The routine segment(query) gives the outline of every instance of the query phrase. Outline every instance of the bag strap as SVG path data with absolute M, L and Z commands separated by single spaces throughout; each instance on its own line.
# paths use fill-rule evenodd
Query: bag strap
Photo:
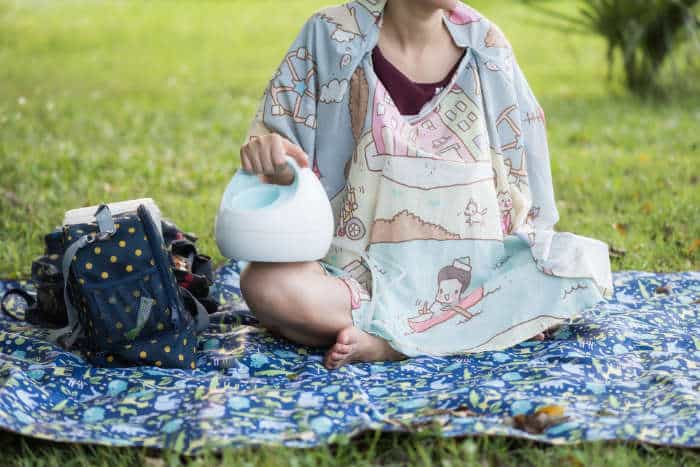
M 180 291 L 183 296 L 183 302 L 190 313 L 192 313 L 195 319 L 197 333 L 203 331 L 209 327 L 209 315 L 206 308 L 195 297 L 190 291 L 182 287 L 179 287 Z M 194 305 L 194 311 L 192 308 Z
M 57 343 L 61 343 L 61 339 L 65 338 L 63 344 L 68 350 L 72 347 L 77 339 L 83 335 L 84 331 L 79 321 L 78 312 L 70 299 L 68 284 L 71 263 L 73 258 L 80 249 L 92 243 L 97 239 L 104 239 L 114 234 L 116 230 L 115 224 L 108 206 L 103 204 L 97 208 L 95 216 L 99 230 L 99 234 L 92 233 L 83 236 L 69 245 L 64 254 L 62 265 L 64 284 L 63 289 L 68 321 L 67 326 L 53 331 L 49 334 L 49 340 Z

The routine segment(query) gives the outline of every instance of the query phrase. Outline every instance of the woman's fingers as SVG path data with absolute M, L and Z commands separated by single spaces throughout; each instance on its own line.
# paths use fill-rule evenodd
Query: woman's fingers
M 274 174 L 275 170 L 273 162 L 274 154 L 274 146 L 267 145 L 263 147 L 259 158 L 262 168 L 262 172 L 266 175 L 270 175 Z
M 302 148 L 291 142 L 285 139 L 282 139 L 283 148 L 285 153 L 290 156 L 294 158 L 300 167 L 308 167 L 308 155 L 304 152 Z
M 264 142 L 262 138 L 257 137 L 248 143 L 248 161 L 250 165 L 250 172 L 257 174 L 262 174 L 262 165 L 260 162 L 260 155 L 263 151 L 264 146 Z
M 273 135 L 271 143 L 272 149 L 272 162 L 275 168 L 276 172 L 283 171 L 286 167 L 286 159 L 285 157 L 286 153 L 284 143 L 285 140 L 279 135 Z
M 307 154 L 300 147 L 277 134 L 271 134 L 263 136 L 257 137 L 241 147 L 241 164 L 243 169 L 253 173 L 270 176 L 283 174 L 287 171 L 286 164 L 286 155 L 293 157 L 300 167 L 308 167 L 309 163 Z
M 250 172 L 251 170 L 251 166 L 249 160 L 249 146 L 250 145 L 246 144 L 241 147 L 240 154 L 241 166 L 244 171 Z

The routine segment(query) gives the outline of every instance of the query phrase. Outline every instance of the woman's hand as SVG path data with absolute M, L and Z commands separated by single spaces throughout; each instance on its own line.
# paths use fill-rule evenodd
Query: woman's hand
M 256 137 L 241 147 L 240 157 L 242 166 L 245 171 L 261 175 L 264 182 L 285 185 L 290 184 L 293 180 L 293 173 L 286 161 L 285 156 L 288 155 L 295 159 L 300 167 L 308 167 L 308 156 L 301 148 L 278 134 L 269 134 L 262 136 Z

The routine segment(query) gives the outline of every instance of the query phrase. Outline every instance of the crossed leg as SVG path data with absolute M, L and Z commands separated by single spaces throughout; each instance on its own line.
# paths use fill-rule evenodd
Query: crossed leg
M 350 293 L 345 282 L 335 277 L 326 275 L 321 265 L 317 262 L 283 263 L 265 263 L 255 262 L 248 265 L 241 274 L 241 288 L 244 299 L 262 325 L 272 332 L 299 344 L 317 347 L 329 347 L 324 359 L 324 365 L 328 368 L 337 368 L 345 364 L 358 361 L 373 361 L 396 360 L 406 357 L 392 349 L 388 342 L 354 327 L 352 322 Z

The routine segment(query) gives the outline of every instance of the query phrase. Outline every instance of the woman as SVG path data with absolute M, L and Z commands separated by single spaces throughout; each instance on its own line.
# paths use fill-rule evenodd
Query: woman
M 325 187 L 334 209 L 337 230 L 331 250 L 322 262 L 277 264 L 251 263 L 240 277 L 244 298 L 266 328 L 300 344 L 329 347 L 324 364 L 331 369 L 353 361 L 393 360 L 416 355 L 444 355 L 501 349 L 533 337 L 542 339 L 542 331 L 567 321 L 613 293 L 606 245 L 600 241 L 552 230 L 559 217 L 554 202 L 543 114 L 514 58 L 511 47 L 498 28 L 474 10 L 455 0 L 360 0 L 321 11 L 307 22 L 273 77 L 240 155 L 243 169 L 260 174 L 269 183 L 290 184 L 291 175 L 283 160 L 286 153 L 305 166 L 311 165 Z

